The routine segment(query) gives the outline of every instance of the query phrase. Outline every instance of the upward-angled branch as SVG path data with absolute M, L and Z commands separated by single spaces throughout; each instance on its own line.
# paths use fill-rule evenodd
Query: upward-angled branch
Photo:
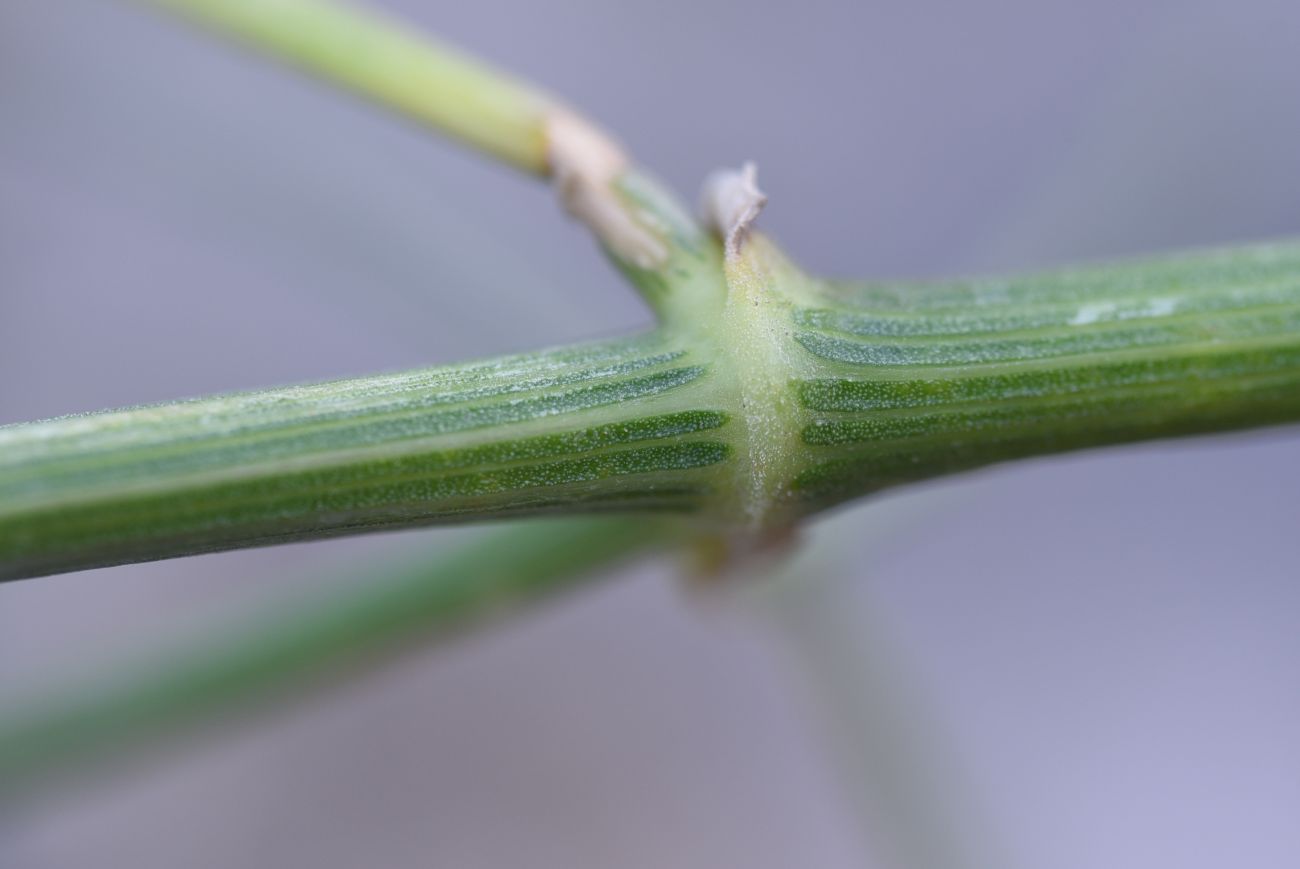
M 662 237 L 663 227 L 648 223 L 617 188 L 629 169 L 629 159 L 613 137 L 555 97 L 426 36 L 419 36 L 386 17 L 332 0 L 142 0 L 180 14 L 374 102 L 459 139 L 474 148 L 531 173 L 551 177 L 564 207 L 589 227 L 617 260 L 644 269 L 660 268 L 669 256 L 668 242 Z
M 546 130 L 548 118 L 563 107 L 557 99 L 534 86 L 513 78 L 426 35 L 418 35 L 382 14 L 331 0 L 140 0 L 176 13 L 194 22 L 230 36 L 255 49 L 296 66 L 396 113 L 463 140 L 469 145 L 528 172 L 546 176 L 550 171 Z

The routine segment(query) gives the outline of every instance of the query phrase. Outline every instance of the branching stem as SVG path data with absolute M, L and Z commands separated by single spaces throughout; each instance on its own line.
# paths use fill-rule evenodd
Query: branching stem
M 553 173 L 569 206 L 592 226 L 662 321 L 648 336 L 471 364 L 101 413 L 0 428 L 0 579 L 387 528 L 539 513 L 618 510 L 686 514 L 705 527 L 749 535 L 779 532 L 822 509 L 891 485 L 1021 457 L 1092 446 L 1300 420 L 1300 245 L 1274 244 L 1016 278 L 917 284 L 828 282 L 805 275 L 751 225 L 763 201 L 750 171 L 721 178 L 710 198 L 715 234 L 706 234 L 661 187 L 632 170 L 609 138 L 549 97 L 442 46 L 416 39 L 392 23 L 329 0 L 154 0 L 534 172 Z
M 531 599 L 640 546 L 683 539 L 685 525 L 752 538 L 785 529 L 828 507 L 893 485 L 1024 457 L 1095 446 L 1300 421 L 1300 243 L 1261 245 L 1013 278 L 914 284 L 822 281 L 805 275 L 751 225 L 764 201 L 749 172 L 721 176 L 708 197 L 713 234 L 707 234 L 664 190 L 634 168 L 614 140 L 553 97 L 373 14 L 329 0 L 145 0 L 236 38 L 533 174 L 553 178 L 564 205 L 590 228 L 657 313 L 661 325 L 650 335 L 462 365 L 134 408 L 0 427 L 0 580 L 248 546 L 391 528 L 521 515 L 621 511 L 643 514 L 634 520 L 581 520 L 504 537 L 446 566 L 329 606 L 109 691 L 0 723 L 0 790 L 16 789 L 77 757 L 103 754 L 168 726 L 329 671 L 354 652 L 376 656 L 397 640 L 439 635 L 474 623 L 502 604 Z

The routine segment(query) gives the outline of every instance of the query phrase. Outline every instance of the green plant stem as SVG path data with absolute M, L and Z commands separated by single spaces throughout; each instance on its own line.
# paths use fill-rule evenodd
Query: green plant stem
M 1102 445 L 1300 420 L 1300 245 L 1266 245 L 1003 280 L 916 285 L 827 283 L 804 277 L 757 237 L 740 264 L 728 264 L 729 293 L 720 312 L 700 301 L 701 314 L 639 338 L 472 364 L 117 411 L 0 428 L 0 575 L 6 578 L 379 529 L 536 513 L 629 510 L 688 514 L 711 528 L 755 532 L 789 524 L 841 501 L 897 484 L 1016 458 Z
M 685 527 L 669 520 L 593 519 L 548 520 L 496 531 L 431 565 L 368 577 L 345 592 L 293 612 L 267 613 L 261 624 L 223 632 L 209 643 L 159 656 L 149 665 L 85 684 L 45 701 L 26 704 L 21 711 L 0 713 L 0 802 L 26 794 L 72 770 L 121 759 L 134 750 L 152 747 L 199 725 L 213 726 L 213 718 L 299 697 L 302 692 L 378 664 L 406 648 L 441 641 L 542 599 L 574 588 L 611 565 L 649 550 L 670 546 L 684 538 Z
M 648 221 L 620 189 L 634 174 L 621 145 L 599 126 L 553 97 L 494 68 L 383 16 L 335 0 L 138 0 L 173 13 L 322 79 L 528 172 L 552 178 L 563 207 L 592 231 L 612 259 L 622 267 L 658 271 L 667 267 L 672 252 L 669 225 Z
M 549 170 L 545 122 L 561 103 L 540 90 L 511 77 L 426 36 L 416 36 L 403 26 L 377 13 L 330 0 L 138 0 L 168 10 L 294 65 L 404 116 L 448 134 L 525 171 L 545 175 Z
M 763 240 L 757 238 L 740 266 L 730 266 L 732 292 L 754 294 L 755 283 L 773 299 L 778 349 L 773 354 L 791 393 L 766 407 L 766 430 L 786 439 L 783 452 L 770 443 L 771 514 L 796 519 L 841 501 L 901 483 L 1024 457 L 1104 445 L 1300 421 L 1300 244 L 1292 242 L 1238 247 L 999 279 L 913 283 L 826 282 L 803 277 Z
M 657 310 L 662 326 L 649 336 L 473 364 L 122 410 L 0 428 L 0 579 L 389 528 L 535 513 L 619 510 L 674 512 L 747 536 L 783 528 L 836 503 L 901 483 L 1035 454 L 1300 420 L 1300 245 L 1255 246 L 1007 279 L 922 284 L 829 282 L 806 276 L 763 237 L 743 233 L 725 247 L 702 231 L 662 189 L 635 172 L 606 177 L 577 164 L 568 185 L 611 250 L 626 245 L 614 261 Z M 489 71 L 340 5 L 313 0 L 158 0 L 488 149 L 507 150 L 529 124 L 534 98 Z M 580 134 L 569 157 L 587 155 L 591 141 Z
M 716 481 L 710 469 L 725 460 L 731 449 L 720 435 L 730 419 L 718 406 L 708 360 L 657 333 L 643 337 L 478 363 L 121 410 L 0 428 L 0 578 L 13 578 L 110 564 L 421 524 L 566 511 L 700 512 Z

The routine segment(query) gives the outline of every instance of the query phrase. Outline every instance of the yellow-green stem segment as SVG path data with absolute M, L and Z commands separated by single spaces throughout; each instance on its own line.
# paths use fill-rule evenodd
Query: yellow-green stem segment
M 545 126 L 548 115 L 560 105 L 549 95 L 427 36 L 415 34 L 402 25 L 378 13 L 335 0 L 139 0 L 169 10 L 206 27 L 223 32 L 256 49 L 352 91 L 371 102 L 461 139 L 475 148 L 534 174 L 549 172 Z

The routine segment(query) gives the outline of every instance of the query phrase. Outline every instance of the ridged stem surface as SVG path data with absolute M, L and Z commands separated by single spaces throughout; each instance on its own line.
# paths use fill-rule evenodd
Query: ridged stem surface
M 698 511 L 715 484 L 708 470 L 726 460 L 731 449 L 720 435 L 730 419 L 712 390 L 711 361 L 656 333 L 637 338 L 471 364 L 120 410 L 0 428 L 0 577 L 9 578 L 215 550 L 440 522 L 565 511 Z
M 820 283 L 810 286 L 790 312 L 791 338 L 809 360 L 792 384 L 800 407 L 798 467 L 788 493 L 801 511 L 904 482 L 1001 461 L 1092 446 L 1266 425 L 1300 420 L 1300 245 L 1289 243 L 1250 246 L 1003 279 L 909 285 L 885 283 Z
M 706 527 L 752 532 L 785 526 L 830 505 L 896 484 L 1022 457 L 1108 444 L 1265 425 L 1300 420 L 1300 245 L 1266 245 L 1008 279 L 920 284 L 832 284 L 805 277 L 760 236 L 724 268 L 706 248 L 684 253 L 660 291 L 667 325 L 645 336 L 477 363 L 114 411 L 0 428 L 0 576 L 11 578 L 125 562 L 381 529 L 506 516 L 618 510 L 694 515 Z

